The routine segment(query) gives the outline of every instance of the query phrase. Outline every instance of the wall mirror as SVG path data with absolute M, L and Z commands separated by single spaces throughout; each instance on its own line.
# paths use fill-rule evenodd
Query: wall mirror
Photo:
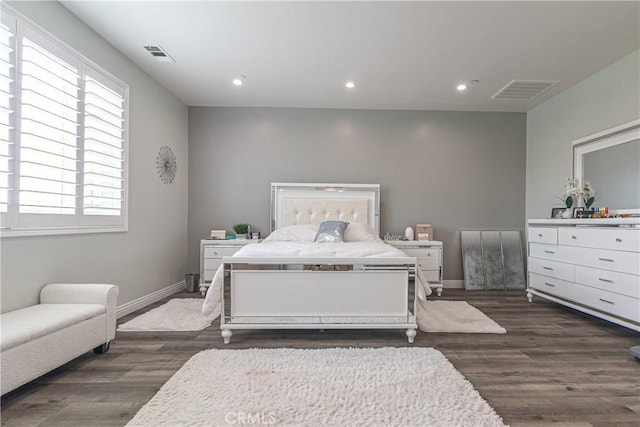
M 573 141 L 573 174 L 582 183 L 586 180 L 590 182 L 596 193 L 595 207 L 605 206 L 619 214 L 630 213 L 640 213 L 640 119 L 626 124 Z

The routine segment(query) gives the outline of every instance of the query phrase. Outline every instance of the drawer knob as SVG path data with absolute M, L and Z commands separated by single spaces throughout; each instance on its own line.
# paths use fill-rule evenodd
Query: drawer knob
M 598 299 L 603 302 L 611 305 L 615 305 L 616 304 L 612 301 L 607 300 L 600 298 Z
M 542 237 L 544 236 L 540 233 L 539 232 L 538 237 Z
M 615 281 L 603 278 L 599 278 L 599 281 L 607 283 L 609 283 L 613 284 L 614 282 Z
M 613 259 L 603 258 L 597 258 L 601 261 L 610 262 L 614 262 L 614 260 Z
M 577 236 L 573 235 L 570 237 L 574 240 L 577 240 Z
M 616 242 L 621 243 L 622 241 L 622 239 L 620 238 L 616 238 Z

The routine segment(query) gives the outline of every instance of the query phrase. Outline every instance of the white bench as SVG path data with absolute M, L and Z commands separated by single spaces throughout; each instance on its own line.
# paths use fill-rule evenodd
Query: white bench
M 40 304 L 9 312 L 0 315 L 1 329 L 0 342 L 1 388 L 2 395 L 56 368 L 93 349 L 95 353 L 103 353 L 108 350 L 110 341 L 115 337 L 118 286 L 106 284 L 49 284 L 42 289 L 40 295 Z

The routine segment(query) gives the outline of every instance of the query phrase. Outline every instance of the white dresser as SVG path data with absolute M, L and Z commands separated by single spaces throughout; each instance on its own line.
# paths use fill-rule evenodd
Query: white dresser
M 231 256 L 243 246 L 252 243 L 258 243 L 262 240 L 226 240 L 204 239 L 200 243 L 200 280 L 199 289 L 203 296 L 210 285 L 214 275 L 217 270 L 222 263 L 223 256 Z
M 401 250 L 409 256 L 416 258 L 418 266 L 422 271 L 431 287 L 435 288 L 438 296 L 442 296 L 443 287 L 442 283 L 443 271 L 443 253 L 442 255 L 443 245 L 441 241 L 420 241 L 386 240 L 384 242 Z
M 548 219 L 528 221 L 528 283 L 527 296 L 531 302 L 536 295 L 630 328 L 640 332 L 640 219 L 636 218 L 618 219 Z

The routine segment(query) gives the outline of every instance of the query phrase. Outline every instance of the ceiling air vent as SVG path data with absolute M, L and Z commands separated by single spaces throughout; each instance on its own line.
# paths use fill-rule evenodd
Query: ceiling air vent
M 148 51 L 153 57 L 159 61 L 164 62 L 175 62 L 175 60 L 168 55 L 160 46 L 144 46 L 144 49 Z
M 559 82 L 559 81 L 522 80 L 521 80 L 513 80 L 491 97 L 494 99 L 525 100 L 531 100 L 547 90 Z

